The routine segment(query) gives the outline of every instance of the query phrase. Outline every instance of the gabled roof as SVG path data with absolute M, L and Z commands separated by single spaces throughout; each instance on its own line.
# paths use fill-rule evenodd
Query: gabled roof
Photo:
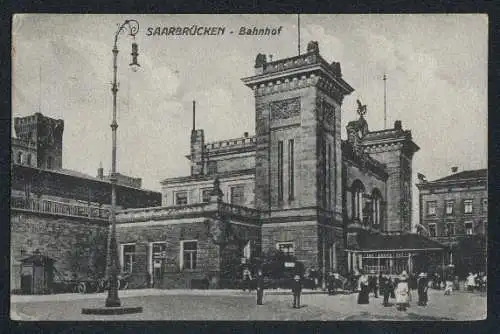
M 480 169 L 476 170 L 469 170 L 456 173 L 447 176 L 430 182 L 435 182 L 454 181 L 459 181 L 469 179 L 474 179 L 487 178 L 487 169 Z

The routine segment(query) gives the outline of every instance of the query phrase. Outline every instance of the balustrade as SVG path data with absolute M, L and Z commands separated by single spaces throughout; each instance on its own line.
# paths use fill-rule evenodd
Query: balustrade
M 21 209 L 38 212 L 48 213 L 72 216 L 105 219 L 109 218 L 109 210 L 97 207 L 87 206 L 60 202 L 49 200 L 26 199 L 21 197 L 11 197 L 11 207 L 17 209 Z

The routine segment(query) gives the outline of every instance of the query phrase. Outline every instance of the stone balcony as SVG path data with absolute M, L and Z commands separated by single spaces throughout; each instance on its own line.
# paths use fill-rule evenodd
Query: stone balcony
M 211 218 L 215 218 L 220 215 L 229 219 L 238 220 L 251 221 L 257 223 L 260 217 L 259 211 L 254 209 L 222 202 L 209 202 L 207 203 L 199 203 L 195 204 L 171 206 L 136 209 L 129 209 L 118 211 L 116 218 L 117 223 L 131 223 L 144 221 L 177 219 L 202 217 Z
M 17 211 L 24 211 L 72 217 L 85 218 L 90 219 L 107 221 L 109 218 L 109 209 L 106 209 L 94 206 L 89 206 L 72 204 L 50 200 L 44 199 L 39 200 L 37 199 L 27 199 L 23 197 L 11 197 L 11 209 Z

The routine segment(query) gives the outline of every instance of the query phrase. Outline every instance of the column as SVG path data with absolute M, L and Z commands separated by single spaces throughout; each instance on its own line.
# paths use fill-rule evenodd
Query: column
M 347 269 L 348 273 L 352 272 L 351 259 L 351 252 L 349 251 L 347 251 L 347 263 L 348 261 Z
M 359 269 L 361 269 L 362 271 L 363 267 L 362 254 L 363 253 L 359 253 L 358 256 L 358 261 Z
M 380 275 L 380 253 L 377 253 L 378 270 L 378 274 Z

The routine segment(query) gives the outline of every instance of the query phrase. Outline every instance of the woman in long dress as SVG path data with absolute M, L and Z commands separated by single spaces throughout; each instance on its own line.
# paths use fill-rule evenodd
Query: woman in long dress
M 362 272 L 358 282 L 358 291 L 359 289 L 358 298 L 358 304 L 369 304 L 369 297 L 368 280 L 368 276 L 363 273 Z
M 409 295 L 408 276 L 406 272 L 407 271 L 403 271 L 399 279 L 395 292 L 396 299 L 397 309 L 401 311 L 405 311 L 409 305 Z

